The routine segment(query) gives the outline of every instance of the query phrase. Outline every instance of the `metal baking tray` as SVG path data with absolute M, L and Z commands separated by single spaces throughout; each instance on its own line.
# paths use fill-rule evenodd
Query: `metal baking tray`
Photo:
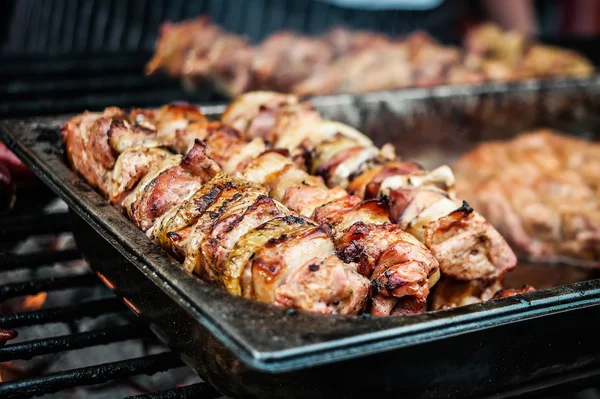
M 280 309 L 230 295 L 190 275 L 73 172 L 65 162 L 58 129 L 67 116 L 0 121 L 0 137 L 47 185 L 66 201 L 75 215 L 75 231 L 79 246 L 98 274 L 132 310 L 149 321 L 155 333 L 204 378 L 232 397 L 384 397 L 436 398 L 441 397 L 505 397 L 600 374 L 600 343 L 596 335 L 600 311 L 600 280 L 590 280 L 459 308 L 404 317 L 328 316 Z M 426 156 L 448 140 L 457 146 L 462 139 L 465 151 L 470 143 L 492 137 L 495 129 L 478 130 L 465 125 L 471 118 L 483 124 L 489 118 L 513 126 L 513 130 L 500 129 L 507 137 L 546 120 L 567 120 L 583 132 L 594 131 L 590 112 L 598 107 L 598 77 L 549 87 L 524 84 L 457 89 L 437 88 L 353 96 L 327 96 L 313 99 L 317 107 L 327 117 L 348 122 L 369 131 L 378 143 L 392 138 L 403 155 Z M 454 132 L 478 132 L 476 137 L 462 134 L 445 139 L 446 134 Z M 216 116 L 223 107 L 204 107 L 205 112 Z M 429 141 L 431 146 L 419 145 L 420 140 Z M 421 138 L 422 134 L 439 140 Z

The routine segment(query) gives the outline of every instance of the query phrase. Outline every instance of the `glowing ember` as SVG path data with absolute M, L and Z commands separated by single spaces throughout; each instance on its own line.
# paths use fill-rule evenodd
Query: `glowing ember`
M 40 292 L 39 294 L 33 295 L 28 296 L 23 300 L 22 307 L 25 310 L 36 310 L 41 308 L 45 302 L 47 297 L 47 293 L 45 292 Z

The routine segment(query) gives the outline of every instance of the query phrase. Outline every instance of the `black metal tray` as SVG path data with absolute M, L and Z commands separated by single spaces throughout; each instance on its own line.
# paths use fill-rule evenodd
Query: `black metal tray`
M 600 374 L 600 343 L 596 334 L 600 310 L 600 280 L 592 280 L 444 311 L 426 313 L 407 317 L 381 318 L 329 316 L 284 310 L 232 296 L 189 275 L 172 259 L 68 168 L 64 160 L 58 129 L 66 117 L 4 121 L 0 123 L 0 138 L 46 183 L 65 200 L 77 216 L 75 225 L 79 245 L 98 274 L 135 312 L 148 319 L 159 337 L 182 354 L 182 358 L 203 377 L 227 394 L 236 397 L 404 397 L 502 397 Z M 519 126 L 513 132 L 538 122 L 529 116 L 533 110 L 522 105 L 526 103 L 550 119 L 562 120 L 563 110 L 579 109 L 565 119 L 586 130 L 598 97 L 599 78 L 559 83 L 553 88 L 523 84 L 515 91 L 515 86 L 499 85 L 466 89 L 435 88 L 360 96 L 329 96 L 315 99 L 315 103 L 325 116 L 351 123 L 373 133 L 377 141 L 388 139 L 395 126 L 384 121 L 381 130 L 372 130 L 379 117 L 400 121 L 413 116 L 412 122 L 401 126 L 417 126 L 419 134 L 427 134 L 444 140 L 445 130 L 425 129 L 430 118 L 456 114 L 485 121 L 496 111 L 518 113 L 505 122 Z M 455 123 L 447 121 L 439 126 L 472 130 L 467 119 L 458 118 Z M 413 146 L 411 154 L 426 154 L 436 143 L 430 139 L 430 147 Z M 485 116 L 472 111 L 481 107 L 492 107 Z M 205 108 L 207 114 L 217 114 L 223 107 Z M 393 136 L 397 144 L 405 142 L 410 136 Z M 488 136 L 471 136 L 473 142 Z M 407 151 L 412 147 L 402 145 L 398 148 Z

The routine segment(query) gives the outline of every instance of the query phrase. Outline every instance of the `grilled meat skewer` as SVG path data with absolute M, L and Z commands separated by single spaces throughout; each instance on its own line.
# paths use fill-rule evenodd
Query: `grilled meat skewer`
M 179 247 L 185 265 L 193 268 L 203 279 L 223 287 L 234 294 L 276 305 L 325 313 L 355 314 L 363 308 L 368 295 L 369 281 L 358 273 L 356 264 L 343 262 L 336 254 L 330 231 L 326 226 L 320 226 L 292 212 L 266 195 L 263 188 L 219 173 L 219 168 L 205 153 L 205 145 L 197 140 L 186 155 L 170 154 L 152 164 L 141 162 L 128 168 L 135 171 L 139 167 L 148 172 L 124 177 L 131 180 L 128 192 L 116 197 L 113 193 L 123 187 L 110 184 L 115 177 L 113 168 L 121 157 L 130 157 L 129 151 L 152 147 L 167 136 L 169 145 L 182 148 L 187 139 L 178 128 L 172 136 L 167 134 L 167 127 L 160 131 L 155 127 L 171 117 L 173 109 L 163 109 L 155 112 L 145 111 L 143 118 L 115 109 L 110 109 L 100 114 L 85 114 L 68 121 L 63 128 L 68 154 L 74 168 L 109 198 L 120 198 L 116 204 L 124 207 L 134 223 L 163 244 L 165 237 Z M 134 147 L 111 145 L 111 125 L 129 131 L 131 135 L 123 134 Z M 181 244 L 181 238 L 185 240 L 180 219 L 187 221 L 183 229 L 190 228 L 187 247 Z M 149 142 L 134 140 L 142 123 Z M 193 126 L 184 113 L 180 114 L 179 127 Z M 97 146 L 101 134 L 105 134 L 106 146 Z M 199 136 L 203 135 L 200 130 L 193 130 Z M 110 157 L 112 162 L 99 162 Z M 83 159 L 95 161 L 86 164 Z
M 228 208 L 231 203 L 242 209 L 252 205 L 257 196 L 267 194 L 265 190 L 239 198 L 241 192 L 249 190 L 252 186 L 221 189 L 206 183 L 219 169 L 211 162 L 215 159 L 227 172 L 236 173 L 246 180 L 264 185 L 274 197 L 305 216 L 311 216 L 313 209 L 320 208 L 315 221 L 332 225 L 337 251 L 346 262 L 360 261 L 359 272 L 366 277 L 372 277 L 373 298 L 371 309 L 372 314 L 401 314 L 422 310 L 429 290 L 438 278 L 437 261 L 424 246 L 389 222 L 387 206 L 380 201 L 362 201 L 356 197 L 347 195 L 344 190 L 327 188 L 321 178 L 311 176 L 299 168 L 288 158 L 280 153 L 268 150 L 263 140 L 256 140 L 248 145 L 236 130 L 222 125 L 213 125 L 199 130 L 194 123 L 179 122 L 175 120 L 171 123 L 181 127 L 176 137 L 190 138 L 191 134 L 184 131 L 188 127 L 195 129 L 196 138 L 206 137 L 206 144 L 196 143 L 187 156 L 171 155 L 155 165 L 121 203 L 134 222 L 158 242 L 183 261 L 186 268 L 201 275 L 211 269 L 204 265 L 214 251 L 229 250 L 245 230 L 225 224 L 228 233 L 227 244 L 214 249 L 207 244 L 206 228 L 215 222 L 210 216 L 218 211 L 229 216 L 224 219 L 230 224 L 237 215 Z M 263 199 L 261 206 L 251 212 L 243 220 L 242 226 L 255 220 L 266 222 L 260 218 L 271 213 L 275 216 L 286 216 L 278 205 Z M 126 142 L 126 136 L 137 137 L 136 125 L 122 123 L 119 127 L 120 142 Z M 148 127 L 153 115 L 147 111 L 145 121 Z M 345 232 L 360 225 L 352 235 Z M 402 308 L 394 308 L 402 297 Z M 180 118 L 186 118 L 186 113 L 179 112 Z M 185 200 L 180 207 L 172 206 Z M 205 277 L 210 280 L 214 278 L 213 274 Z M 117 160 L 125 156 L 126 150 Z M 382 240 L 382 233 L 388 238 Z M 112 133 L 109 140 L 115 137 Z
M 439 262 L 442 274 L 460 280 L 496 280 L 516 265 L 516 257 L 502 237 L 483 217 L 464 202 L 456 199 L 453 192 L 454 176 L 447 166 L 428 172 L 413 163 L 397 161 L 389 148 L 378 150 L 366 136 L 347 125 L 320 119 L 308 104 L 299 104 L 298 99 L 292 96 L 265 92 L 255 92 L 240 96 L 223 114 L 222 121 L 235 127 L 248 130 L 250 136 L 264 135 L 273 141 L 275 147 L 310 155 L 306 159 L 310 173 L 321 176 L 330 187 L 336 186 L 347 187 L 349 192 L 365 198 L 387 195 L 390 201 L 390 214 L 392 221 L 413 235 L 433 252 Z
M 463 48 L 443 45 L 425 33 L 418 31 L 401 38 L 394 38 L 381 34 L 335 28 L 324 35 L 312 37 L 287 31 L 276 32 L 259 44 L 253 45 L 244 37 L 228 33 L 210 21 L 206 15 L 195 19 L 174 24 L 166 23 L 162 25 L 154 56 L 147 66 L 147 73 L 152 74 L 161 70 L 193 87 L 207 81 L 214 83 L 219 90 L 232 97 L 254 90 L 272 90 L 303 95 L 329 94 L 342 92 L 355 93 L 411 87 L 427 87 L 445 84 L 476 84 L 488 81 L 510 81 L 552 76 L 589 76 L 594 72 L 593 64 L 576 52 L 532 42 L 519 33 L 501 31 L 499 27 L 487 24 L 476 27 L 467 34 Z
M 379 200 L 364 201 L 340 188 L 329 189 L 321 178 L 312 176 L 300 168 L 284 153 L 268 149 L 264 141 L 256 139 L 250 142 L 244 140 L 241 133 L 231 128 L 224 126 L 210 130 L 206 138 L 207 154 L 229 173 L 235 174 L 250 182 L 257 183 L 266 188 L 271 196 L 293 210 L 321 224 L 325 223 L 331 227 L 338 254 L 348 262 L 359 262 L 359 273 L 371 279 L 373 297 L 371 310 L 373 314 L 407 313 L 421 310 L 425 304 L 429 289 L 436 282 L 439 275 L 437 260 L 421 243 L 395 225 L 390 224 L 387 202 Z M 405 308 L 395 308 L 401 299 Z

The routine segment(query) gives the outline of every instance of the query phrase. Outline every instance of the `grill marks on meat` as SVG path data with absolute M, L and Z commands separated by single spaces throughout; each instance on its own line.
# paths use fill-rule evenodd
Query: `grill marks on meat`
M 509 241 L 520 253 L 534 259 L 544 261 L 562 261 L 591 266 L 600 266 L 600 145 L 565 136 L 548 129 L 525 133 L 510 141 L 483 144 L 461 158 L 455 166 L 459 180 L 456 191 L 480 209 L 482 213 Z
M 590 76 L 594 70 L 593 65 L 577 52 L 531 42 L 516 32 L 502 32 L 498 26 L 485 24 L 472 29 L 467 35 L 462 49 L 443 45 L 424 32 L 419 31 L 402 38 L 393 38 L 380 34 L 336 28 L 321 36 L 311 37 L 284 31 L 275 33 L 260 44 L 252 46 L 245 38 L 224 32 L 204 15 L 196 19 L 175 24 L 165 23 L 161 28 L 154 56 L 147 66 L 147 73 L 155 73 L 160 70 L 193 86 L 200 82 L 210 81 L 230 97 L 254 90 L 270 90 L 291 93 L 301 96 L 341 92 L 356 93 L 412 87 L 428 87 L 445 84 L 473 84 L 489 81 L 509 81 L 551 76 Z M 263 121 L 269 114 L 264 114 L 257 121 Z
M 310 175 L 296 164 L 287 152 L 269 150 L 258 152 L 268 146 L 256 138 L 247 142 L 242 134 L 216 134 L 207 138 L 207 148 L 233 148 L 229 160 L 224 154 L 228 151 L 218 150 L 215 158 L 229 170 L 234 171 L 245 180 L 261 185 L 269 190 L 269 194 L 293 210 L 323 226 L 330 227 L 340 258 L 349 264 L 359 260 L 358 273 L 372 280 L 370 292 L 377 297 L 369 308 L 376 315 L 389 314 L 402 298 L 404 314 L 413 310 L 418 311 L 422 309 L 429 291 L 430 277 L 438 271 L 438 263 L 433 254 L 412 236 L 401 231 L 399 227 L 390 223 L 388 199 L 378 198 L 364 201 L 355 196 L 349 195 L 340 187 L 328 188 L 320 177 Z M 250 99 L 269 100 L 264 93 L 254 93 L 238 102 L 243 109 L 249 109 L 259 115 L 271 105 L 262 107 L 251 106 Z M 242 120 L 245 114 L 232 107 L 225 114 L 231 123 L 239 122 L 239 126 L 252 126 L 252 121 Z M 261 260 L 260 273 L 268 282 L 276 277 L 265 277 L 271 267 L 274 274 L 279 268 Z M 346 138 L 334 133 L 335 124 L 328 123 L 319 126 L 335 140 Z M 359 143 L 369 141 L 350 128 L 344 129 L 357 136 L 347 148 L 354 148 Z M 348 266 L 341 267 L 327 276 L 347 274 Z M 360 240 L 353 240 L 353 235 L 360 226 L 364 226 Z M 383 298 L 388 305 L 388 313 L 378 304 Z M 301 270 L 302 280 L 316 277 Z M 276 94 L 268 103 L 282 104 L 277 100 L 282 97 Z M 389 240 L 381 240 L 384 234 L 389 234 Z M 291 290 L 286 295 L 290 301 L 292 297 Z M 340 153 L 335 147 L 330 153 Z M 301 300 L 306 302 L 307 298 L 304 293 Z M 362 247 L 368 247 L 368 252 L 363 251 Z M 282 105 L 276 105 L 275 110 L 280 109 Z M 239 266 L 233 269 L 241 273 Z M 410 260 L 413 255 L 419 260 Z M 407 295 L 411 297 L 410 301 L 406 300 Z M 341 160 L 337 166 L 345 162 Z
M 94 114 L 83 126 L 92 131 L 82 131 L 82 118 L 91 116 L 86 114 L 68 122 L 63 130 L 71 159 L 77 170 L 87 178 L 87 173 L 104 189 L 103 193 L 122 205 L 134 223 L 177 258 L 183 261 L 183 266 L 206 280 L 222 287 L 234 294 L 276 305 L 325 313 L 356 314 L 364 308 L 369 291 L 369 281 L 357 272 L 355 264 L 344 262 L 336 256 L 334 244 L 329 226 L 320 226 L 298 215 L 267 195 L 267 188 L 221 173 L 218 165 L 206 154 L 211 150 L 218 160 L 224 160 L 236 153 L 240 146 L 229 145 L 243 142 L 234 129 L 223 126 L 206 125 L 194 108 L 183 106 L 170 106 L 157 111 L 136 110 L 134 115 L 114 112 L 114 119 Z M 257 181 L 269 176 L 263 164 L 246 163 Z M 97 153 L 93 158 L 93 168 L 84 169 L 79 155 L 90 157 L 90 152 L 103 148 L 102 159 Z M 265 150 L 258 159 L 277 162 L 284 152 Z M 163 147 L 167 142 L 175 151 L 187 148 L 192 137 L 194 142 L 185 156 L 174 154 Z M 112 162 L 107 156 L 116 151 L 111 145 L 121 150 Z M 104 139 L 104 148 L 96 144 Z

